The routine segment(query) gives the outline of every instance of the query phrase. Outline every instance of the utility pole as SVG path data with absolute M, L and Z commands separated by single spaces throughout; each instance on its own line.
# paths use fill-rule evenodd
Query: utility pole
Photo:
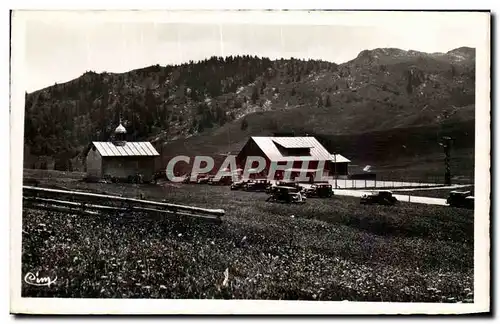
M 451 177 L 450 162 L 450 158 L 451 146 L 452 138 L 446 136 L 442 138 L 442 143 L 439 144 L 443 146 L 445 157 L 445 161 L 444 159 L 445 165 L 445 185 L 451 185 Z
M 230 155 L 231 151 L 231 143 L 229 131 L 229 127 L 227 127 L 227 131 L 226 134 L 227 132 L 228 148 L 228 156 Z
M 334 168 L 335 184 L 335 189 L 337 189 L 337 173 L 336 158 L 336 152 L 334 152 Z

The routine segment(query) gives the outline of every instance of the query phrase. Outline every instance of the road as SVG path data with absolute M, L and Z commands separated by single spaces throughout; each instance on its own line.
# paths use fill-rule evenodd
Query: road
M 365 194 L 369 194 L 372 190 L 383 190 L 385 185 L 387 190 L 391 190 L 389 186 L 399 186 L 403 187 L 405 186 L 410 187 L 420 185 L 417 183 L 393 182 L 384 182 L 380 181 L 376 182 L 377 189 L 343 189 L 342 185 L 348 184 L 350 180 L 341 183 L 337 182 L 337 187 L 341 187 L 342 189 L 334 189 L 334 194 L 340 196 L 345 196 L 360 197 Z M 394 194 L 393 196 L 400 201 L 423 204 L 447 206 L 446 199 L 442 198 L 428 197 L 409 195 Z M 398 192 L 405 191 L 409 192 L 419 190 L 437 190 L 441 189 L 448 190 L 454 190 L 469 187 L 472 185 L 463 185 L 439 186 L 435 184 L 423 184 L 429 188 L 418 187 L 410 188 L 403 188 L 397 189 Z M 365 180 L 357 180 L 352 183 L 353 187 L 357 185 L 361 186 L 365 185 Z M 309 188 L 310 184 L 301 183 L 302 186 Z M 334 186 L 334 180 L 327 181 Z M 368 185 L 375 185 L 374 180 L 373 183 L 369 183 Z
M 454 190 L 464 188 L 472 187 L 474 185 L 468 184 L 465 184 L 461 185 L 457 185 L 445 186 L 426 188 L 404 188 L 396 189 L 394 190 L 400 192 L 405 191 L 412 191 L 431 190 Z
M 400 201 L 425 204 L 432 205 L 437 205 L 446 206 L 446 199 L 440 198 L 427 197 L 417 196 L 401 195 L 395 194 L 394 197 Z M 369 194 L 371 191 L 351 190 L 336 189 L 333 194 L 340 196 L 347 196 L 360 197 L 365 194 Z

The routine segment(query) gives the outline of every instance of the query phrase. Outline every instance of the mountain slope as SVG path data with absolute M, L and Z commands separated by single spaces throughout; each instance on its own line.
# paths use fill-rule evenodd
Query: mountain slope
M 359 134 L 386 130 L 467 122 L 474 119 L 475 49 L 459 48 L 446 53 L 426 53 L 387 48 L 363 51 L 353 60 L 340 65 L 323 61 L 280 60 L 243 56 L 222 58 L 214 57 L 197 63 L 191 62 L 178 66 L 154 66 L 121 74 L 88 72 L 79 78 L 64 84 L 60 84 L 26 95 L 26 110 L 25 139 L 27 167 L 33 163 L 34 157 L 47 156 L 55 158 L 59 168 L 69 168 L 69 161 L 76 162 L 84 153 L 90 140 L 107 140 L 121 116 L 127 126 L 130 140 L 147 139 L 171 152 L 176 147 L 196 147 L 190 143 L 205 142 L 213 154 L 227 151 L 233 143 L 238 143 L 252 135 L 263 135 L 281 131 L 330 135 Z

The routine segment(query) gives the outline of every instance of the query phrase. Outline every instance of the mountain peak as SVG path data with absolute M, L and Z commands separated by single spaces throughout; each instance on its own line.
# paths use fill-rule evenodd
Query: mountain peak
M 392 61 L 394 59 L 398 60 L 417 57 L 427 55 L 426 53 L 421 52 L 413 50 L 405 50 L 397 48 L 376 48 L 374 49 L 361 51 L 355 59 L 350 61 L 357 64 L 376 63 L 380 63 L 388 61 Z
M 396 48 L 374 48 L 376 49 L 368 50 L 364 50 L 359 53 L 356 59 L 361 58 L 377 58 L 381 56 L 399 56 L 408 54 L 408 52 L 407 51 Z
M 464 46 L 462 47 L 456 48 L 447 52 L 447 54 L 454 53 L 461 53 L 471 55 L 475 55 L 475 48 L 473 48 Z
M 475 60 L 475 49 L 463 46 L 449 51 L 445 53 L 441 52 L 430 53 L 413 50 L 405 50 L 397 48 L 381 48 L 369 49 L 361 51 L 356 58 L 346 63 L 352 63 L 356 65 L 362 65 L 360 66 L 375 64 L 389 64 L 397 62 L 405 62 L 411 60 L 423 58 L 432 58 L 440 60 L 444 58 L 451 62 L 458 63 L 462 61 Z
M 475 57 L 475 48 L 467 47 L 460 47 L 455 49 L 454 49 L 447 52 L 446 54 L 456 59 L 461 60 L 470 59 L 474 59 Z

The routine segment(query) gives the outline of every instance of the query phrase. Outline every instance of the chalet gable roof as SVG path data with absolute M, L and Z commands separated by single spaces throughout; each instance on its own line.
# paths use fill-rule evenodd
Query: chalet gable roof
M 336 161 L 337 163 L 350 162 L 350 160 L 339 154 L 333 155 L 322 145 L 319 142 L 316 138 L 311 136 L 301 137 L 265 137 L 255 136 L 251 138 L 267 157 L 272 161 Z M 277 144 L 287 149 L 309 149 L 309 155 L 288 156 L 284 156 L 276 144 Z
M 92 142 L 92 143 L 103 157 L 114 156 L 159 156 L 159 154 L 150 142 L 126 142 L 121 145 L 116 145 L 112 142 Z

